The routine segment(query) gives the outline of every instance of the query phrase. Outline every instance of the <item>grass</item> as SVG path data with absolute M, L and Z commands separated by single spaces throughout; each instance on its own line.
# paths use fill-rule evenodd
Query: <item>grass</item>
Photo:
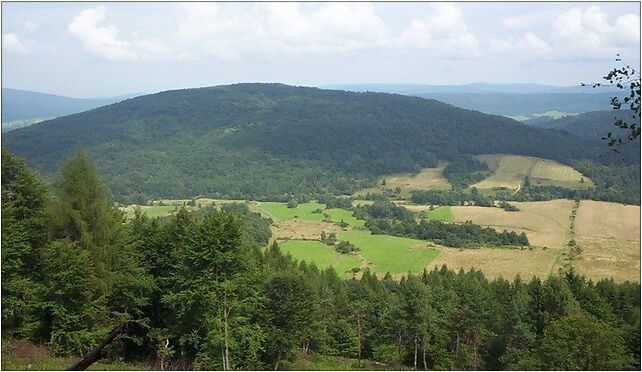
M 351 211 L 336 208 L 332 209 L 325 209 L 325 205 L 315 202 L 301 203 L 295 208 L 288 208 L 286 203 L 270 202 L 261 202 L 260 207 L 276 222 L 290 220 L 296 218 L 308 221 L 313 221 L 320 222 L 328 218 L 323 214 L 330 215 L 329 220 L 338 223 L 342 220 L 353 227 L 363 227 L 365 222 L 361 220 L 356 219 Z M 318 209 L 322 210 L 322 213 L 311 213 Z
M 34 344 L 28 341 L 13 340 L 11 341 L 3 341 L 2 346 L 2 355 L 1 370 L 65 370 L 80 359 L 78 357 L 56 357 L 44 346 Z M 136 370 L 153 369 L 149 366 L 128 364 L 120 361 L 115 361 L 101 360 L 89 366 L 88 370 Z
M 297 370 L 301 371 L 306 370 L 312 370 L 327 371 L 334 370 L 338 371 L 343 370 L 366 370 L 370 371 L 375 370 L 405 370 L 404 366 L 394 365 L 386 365 L 381 363 L 377 363 L 362 358 L 360 367 L 357 359 L 322 355 L 318 354 L 300 354 L 297 359 L 291 362 L 285 362 L 283 366 L 287 370 Z
M 148 217 L 152 218 L 166 216 L 173 214 L 177 207 L 173 205 L 163 206 L 153 205 L 155 206 L 138 206 Z M 133 218 L 134 216 L 135 206 L 128 206 L 121 209 L 125 211 L 127 218 Z
M 505 187 L 511 189 L 517 189 L 521 184 L 525 177 L 529 176 L 533 185 L 548 185 L 561 186 L 571 188 L 585 188 L 594 186 L 591 180 L 584 176 L 579 172 L 569 166 L 550 160 L 532 157 L 512 155 L 495 154 L 491 155 L 479 155 L 477 158 L 487 163 L 493 172 L 490 176 L 483 180 L 472 185 L 479 189 L 486 189 L 498 187 Z
M 400 196 L 406 198 L 410 196 L 411 191 L 416 190 L 439 189 L 449 190 L 451 186 L 442 173 L 448 163 L 440 163 L 436 168 L 424 168 L 418 173 L 407 173 L 391 174 L 379 177 L 377 181 L 377 186 L 360 190 L 354 195 L 365 195 L 368 193 L 381 193 L 385 190 L 393 190 L 398 187 L 401 191 Z M 385 180 L 385 185 L 381 184 Z
M 286 203 L 272 202 L 261 202 L 260 206 L 264 211 L 270 215 L 273 220 L 277 222 L 297 218 L 297 217 L 302 219 L 316 221 L 316 220 L 320 221 L 324 218 L 322 214 L 312 214 L 313 210 L 319 209 L 324 210 L 325 205 L 313 202 L 303 203 L 298 204 L 295 208 L 288 208 Z
M 452 221 L 453 219 L 453 215 L 452 210 L 450 206 L 443 206 L 427 212 L 427 215 L 430 220 L 447 221 Z
M 487 248 L 471 249 L 441 248 L 439 255 L 431 264 L 431 269 L 435 267 L 438 268 L 445 264 L 452 269 L 457 270 L 461 269 L 468 270 L 472 268 L 483 271 L 484 275 L 489 278 L 495 278 L 502 277 L 508 280 L 513 280 L 518 274 L 523 280 L 528 280 L 534 277 L 545 278 L 550 266 L 553 261 L 558 250 L 550 249 L 535 248 L 531 250 Z
M 565 249 L 569 224 L 569 218 L 574 202 L 570 200 L 555 200 L 539 202 L 510 202 L 521 210 L 517 212 L 508 212 L 498 208 L 492 208 L 469 206 L 460 206 L 452 207 L 453 221 L 458 222 L 469 220 L 481 225 L 492 227 L 499 231 L 506 230 L 526 233 L 533 248 L 532 250 L 484 248 L 472 250 L 442 249 L 438 258 L 433 264 L 437 266 L 444 264 L 455 269 L 460 268 L 468 269 L 472 267 L 482 270 L 487 276 L 492 278 L 501 276 L 507 279 L 512 279 L 518 274 L 524 279 L 529 279 L 534 276 L 545 278 L 551 271 L 556 272 L 559 266 L 559 257 Z
M 617 281 L 630 281 L 639 282 L 640 278 L 640 206 L 624 205 L 616 203 L 582 200 L 578 210 L 575 222 L 576 241 L 581 249 L 580 259 L 571 262 L 575 269 L 588 277 L 596 280 L 601 278 L 612 277 Z
M 384 274 L 387 272 L 394 273 L 421 272 L 430 262 L 436 258 L 438 254 L 437 250 L 426 247 L 427 243 L 421 240 L 385 235 L 372 235 L 370 232 L 362 230 L 348 230 L 339 233 L 339 239 L 350 242 L 360 249 L 359 253 L 365 260 L 374 265 L 373 271 L 377 273 Z
M 328 267 L 334 267 L 339 274 L 347 273 L 350 269 L 360 267 L 360 263 L 354 256 L 338 253 L 331 247 L 326 245 L 318 241 L 310 240 L 289 240 L 280 244 L 279 246 L 283 252 L 291 254 L 296 259 L 316 264 L 319 268 L 324 269 Z

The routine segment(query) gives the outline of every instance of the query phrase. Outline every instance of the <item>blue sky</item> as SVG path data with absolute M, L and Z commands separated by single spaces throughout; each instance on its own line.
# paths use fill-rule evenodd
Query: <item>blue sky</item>
M 277 82 L 311 86 L 346 83 L 464 84 L 474 82 L 573 85 L 583 81 L 596 81 L 611 67 L 616 52 L 636 67 L 640 63 L 640 3 L 266 3 L 6 3 L 2 5 L 2 86 L 80 97 L 95 97 L 242 82 Z

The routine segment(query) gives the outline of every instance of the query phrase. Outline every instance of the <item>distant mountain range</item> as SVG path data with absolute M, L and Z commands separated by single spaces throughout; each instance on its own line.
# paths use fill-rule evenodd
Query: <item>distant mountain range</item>
M 44 120 L 80 112 L 121 101 L 137 95 L 133 95 L 104 98 L 76 98 L 8 88 L 2 88 L 2 123 L 18 121 L 30 122 Z
M 564 87 L 532 84 L 497 84 L 476 83 L 463 85 L 429 85 L 393 84 L 332 85 L 327 88 L 359 92 L 369 91 L 410 95 L 433 99 L 463 108 L 480 111 L 486 113 L 507 116 L 523 121 L 539 116 L 551 116 L 555 117 L 592 111 L 605 110 L 610 108 L 610 98 L 618 93 L 618 89 L 611 87 L 601 87 L 597 88 L 577 86 Z
M 617 92 L 617 88 L 607 87 L 592 88 L 591 86 L 556 86 L 536 84 L 502 84 L 480 83 L 470 83 L 472 84 L 454 85 L 401 84 L 338 84 L 321 86 L 321 88 L 361 92 L 367 92 L 365 91 L 414 95 L 449 93 L 484 94 L 491 93 L 520 94 L 581 93 L 590 94 L 600 94 Z

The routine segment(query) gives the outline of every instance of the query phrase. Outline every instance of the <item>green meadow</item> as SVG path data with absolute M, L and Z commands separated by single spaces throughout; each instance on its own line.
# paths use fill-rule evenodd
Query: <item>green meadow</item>
M 163 206 L 154 205 L 154 206 L 128 206 L 122 209 L 125 211 L 127 218 L 134 218 L 135 208 L 137 207 L 141 209 L 141 211 L 145 213 L 149 218 L 153 218 L 158 217 L 167 216 L 171 214 L 176 210 L 177 206 L 173 205 Z
M 438 251 L 434 249 L 426 247 L 426 242 L 421 240 L 408 238 L 385 235 L 372 235 L 369 231 L 361 230 L 347 230 L 339 233 L 339 239 L 348 241 L 361 250 L 357 252 L 367 261 L 375 266 L 373 271 L 382 274 L 387 272 L 396 273 L 421 272 L 431 261 L 437 257 Z
M 443 206 L 435 209 L 431 211 L 428 211 L 427 216 L 430 220 L 447 221 L 452 221 L 453 219 L 453 215 L 452 210 L 450 206 Z
M 325 209 L 325 205 L 314 202 L 302 203 L 293 208 L 288 208 L 286 203 L 270 202 L 261 202 L 260 206 L 275 222 L 298 218 L 303 220 L 320 222 L 327 218 L 323 214 L 330 215 L 329 220 L 338 223 L 342 220 L 353 227 L 364 227 L 364 221 L 355 218 L 352 211 L 337 208 L 329 209 Z M 321 210 L 321 213 L 311 213 L 318 209 Z
M 280 249 L 285 253 L 291 254 L 296 259 L 310 263 L 314 262 L 319 269 L 324 269 L 328 267 L 334 267 L 339 274 L 345 273 L 360 266 L 359 261 L 352 256 L 345 254 L 341 254 L 337 252 L 333 248 L 318 241 L 308 240 L 289 240 L 279 244 Z

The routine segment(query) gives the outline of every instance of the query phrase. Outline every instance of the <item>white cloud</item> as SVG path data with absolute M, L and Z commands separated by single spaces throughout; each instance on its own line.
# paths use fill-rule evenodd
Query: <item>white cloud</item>
M 432 15 L 422 19 L 414 19 L 408 27 L 403 31 L 398 40 L 399 44 L 407 48 L 415 48 L 429 50 L 434 56 L 463 58 L 474 57 L 479 54 L 479 43 L 477 39 L 468 29 L 460 9 L 458 5 L 447 3 L 431 3 Z
M 32 49 L 28 47 L 27 42 L 21 40 L 16 34 L 12 33 L 2 34 L 2 49 L 7 52 L 21 54 L 28 54 Z
M 247 55 L 275 56 L 282 55 L 347 53 L 380 48 L 391 48 L 395 50 L 417 50 L 438 57 L 468 58 L 478 54 L 478 42 L 475 36 L 468 31 L 460 9 L 455 4 L 441 3 L 430 4 L 432 13 L 427 17 L 415 19 L 398 34 L 393 34 L 382 18 L 377 15 L 374 5 L 370 3 L 324 3 L 320 5 L 293 3 L 230 4 L 194 3 L 179 4 L 179 25 L 175 35 L 178 42 L 185 52 L 197 58 L 201 53 L 221 60 L 236 61 Z
M 307 11 L 298 3 L 280 3 L 242 4 L 184 3 L 179 5 L 179 25 L 175 35 L 178 41 L 193 54 L 203 53 L 224 60 L 236 60 L 247 54 L 263 54 L 276 55 L 282 53 L 309 53 L 318 54 L 340 52 L 347 52 L 375 47 L 383 44 L 387 38 L 383 20 L 376 15 L 373 5 L 368 3 L 326 3 Z
M 114 26 L 98 26 L 105 20 L 106 6 L 98 6 L 98 7 L 86 9 L 82 11 L 76 16 L 68 26 L 68 31 L 82 42 L 84 48 L 97 57 L 101 57 L 113 62 L 130 62 L 138 60 L 139 56 L 132 48 L 131 44 L 126 41 L 118 39 L 118 29 Z
M 510 54 L 518 58 L 536 58 L 550 60 L 602 60 L 613 59 L 616 54 L 631 51 L 639 53 L 639 45 L 640 19 L 638 15 L 629 13 L 610 20 L 608 15 L 597 6 L 585 8 L 574 7 L 552 17 L 548 11 L 537 12 L 518 15 L 504 19 L 503 27 L 514 30 L 535 27 L 539 32 L 528 31 L 517 37 L 506 36 L 502 37 L 491 37 L 489 41 L 491 50 L 495 52 Z M 543 15 L 548 15 L 548 21 L 544 25 Z
M 157 39 L 148 39 L 135 37 L 130 41 L 119 38 L 119 32 L 118 28 L 112 25 L 106 26 L 99 25 L 106 19 L 106 6 L 98 6 L 98 7 L 86 9 L 80 12 L 72 21 L 67 28 L 70 33 L 80 40 L 84 48 L 96 57 L 102 58 L 112 62 L 132 62 L 144 60 L 152 60 L 161 58 L 171 55 L 171 49 Z
M 501 39 L 493 38 L 490 39 L 490 50 L 501 54 L 506 54 L 523 59 L 525 58 L 542 57 L 550 56 L 553 48 L 544 40 L 532 32 L 527 32 L 516 38 L 505 38 Z
M 621 52 L 620 48 L 639 47 L 639 41 L 640 19 L 638 15 L 632 14 L 626 14 L 619 17 L 613 22 L 609 22 L 607 14 L 596 6 L 592 6 L 585 10 L 578 8 L 572 8 L 557 17 L 554 21 L 552 27 L 552 39 L 561 57 L 592 58 L 613 58 L 616 52 Z

